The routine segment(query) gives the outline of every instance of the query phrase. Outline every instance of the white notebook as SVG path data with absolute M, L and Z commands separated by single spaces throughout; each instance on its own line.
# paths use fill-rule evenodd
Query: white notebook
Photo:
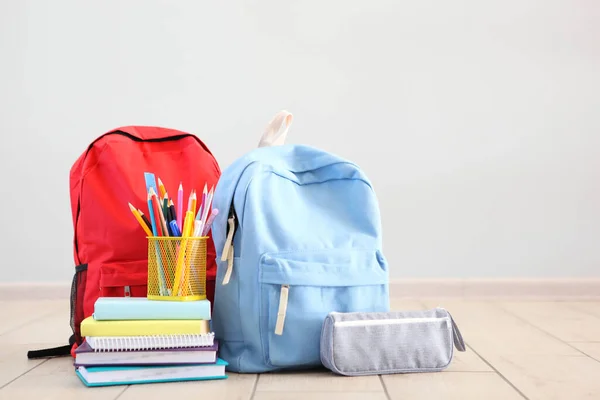
M 227 363 L 219 358 L 216 363 L 212 364 L 196 365 L 178 365 L 156 366 L 134 367 L 93 367 L 87 368 L 82 366 L 76 367 L 76 374 L 86 386 L 101 386 L 124 385 L 197 380 L 202 380 L 223 379 L 227 378 L 225 370 Z
M 95 336 L 86 337 L 86 341 L 94 351 L 122 351 L 145 350 L 171 349 L 213 346 L 214 342 L 214 332 L 204 334 L 165 335 L 147 336 Z

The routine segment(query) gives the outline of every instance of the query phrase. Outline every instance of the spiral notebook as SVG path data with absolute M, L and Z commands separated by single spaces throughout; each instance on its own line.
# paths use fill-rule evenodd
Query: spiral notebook
M 75 367 L 82 366 L 88 367 L 97 366 L 139 366 L 143 365 L 198 364 L 204 364 L 215 363 L 217 360 L 218 342 L 216 340 L 213 346 L 201 347 L 176 348 L 145 350 L 123 351 L 98 351 L 92 348 L 89 343 L 85 342 L 75 350 Z
M 214 333 L 210 332 L 203 334 L 162 335 L 142 336 L 90 336 L 85 338 L 85 340 L 92 350 L 97 352 L 108 351 L 127 351 L 150 350 L 188 348 L 209 347 L 214 345 Z

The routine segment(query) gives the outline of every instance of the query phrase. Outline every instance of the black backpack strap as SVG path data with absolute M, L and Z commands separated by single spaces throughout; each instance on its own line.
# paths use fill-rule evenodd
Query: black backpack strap
M 57 357 L 70 356 L 72 347 L 75 342 L 75 337 L 76 336 L 72 335 L 69 340 L 69 344 L 67 345 L 51 348 L 42 349 L 36 350 L 29 350 L 27 354 L 28 359 L 44 358 Z

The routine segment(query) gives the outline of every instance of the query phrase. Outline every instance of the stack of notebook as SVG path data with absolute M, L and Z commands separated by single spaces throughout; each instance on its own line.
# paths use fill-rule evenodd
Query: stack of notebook
M 226 378 L 225 369 L 226 363 L 217 356 L 218 344 L 210 327 L 210 304 L 209 300 L 193 301 L 157 301 L 144 298 L 122 297 L 124 298 L 99 298 L 95 304 L 94 314 L 83 321 L 81 325 L 81 334 L 85 339 L 84 343 L 75 350 L 76 373 L 86 386 L 97 386 L 194 380 L 221 379 Z

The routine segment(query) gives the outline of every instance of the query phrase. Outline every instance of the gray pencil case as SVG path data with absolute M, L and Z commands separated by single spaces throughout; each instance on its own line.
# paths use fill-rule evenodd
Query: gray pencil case
M 440 308 L 430 310 L 398 312 L 366 313 L 330 313 L 324 321 L 321 334 L 320 351 L 321 362 L 326 368 L 340 375 L 358 376 L 362 375 L 441 371 L 448 367 L 453 357 L 454 346 L 458 351 L 466 351 L 461 333 L 447 310 Z

